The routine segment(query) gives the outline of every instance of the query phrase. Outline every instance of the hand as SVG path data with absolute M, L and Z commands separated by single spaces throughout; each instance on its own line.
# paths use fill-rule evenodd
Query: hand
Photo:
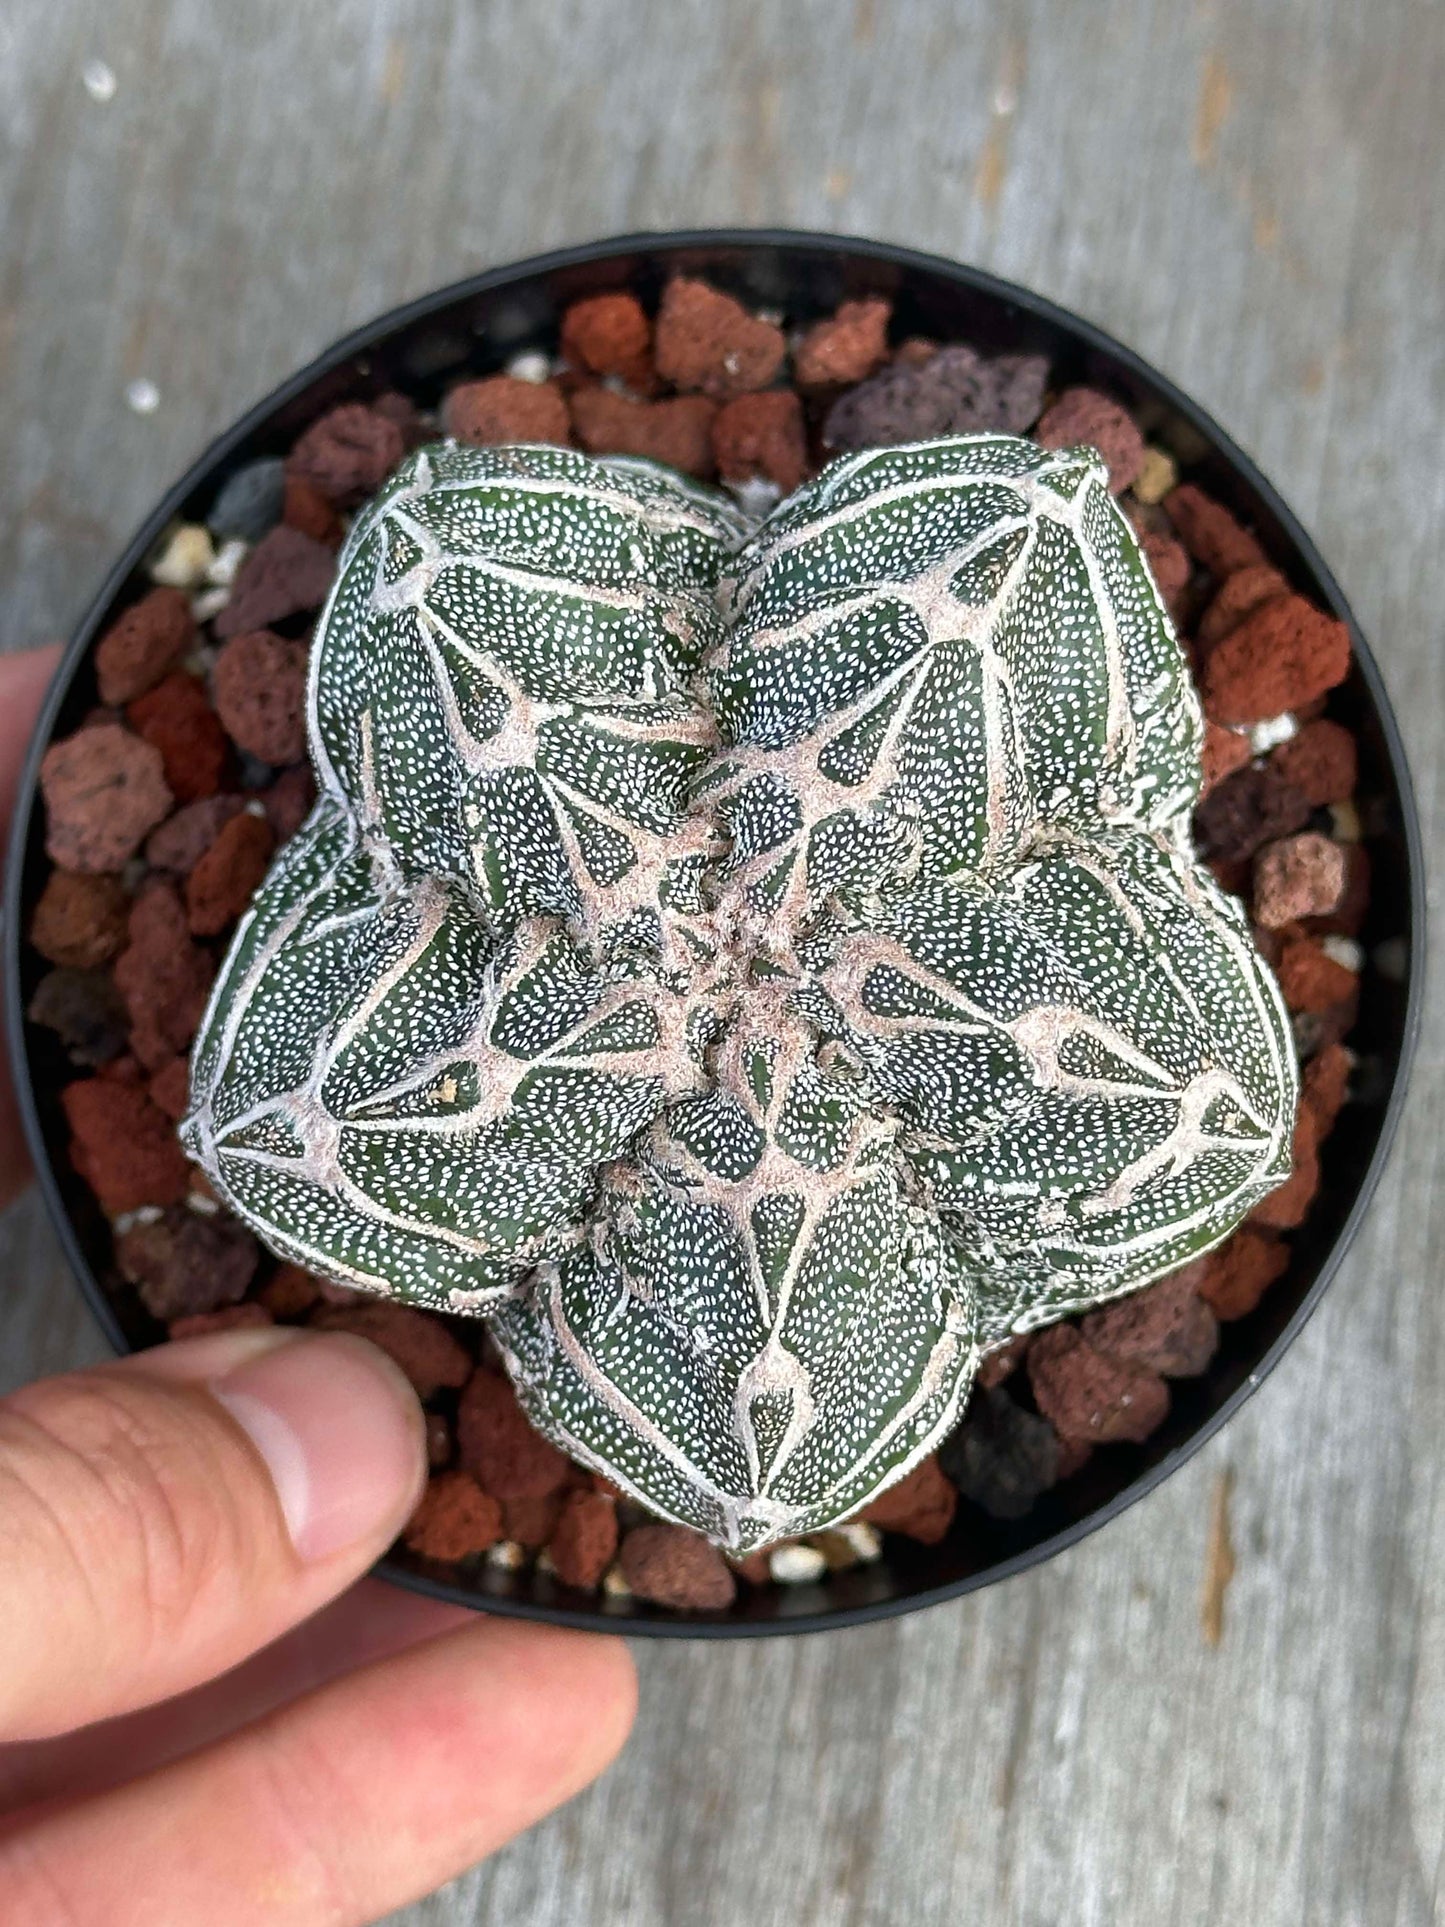
M 34 1384 L 0 1403 L 0 1883 L 6 1927 L 298 1927 L 363 1924 L 444 1882 L 580 1789 L 614 1757 L 631 1724 L 636 1683 L 622 1642 L 488 1619 L 360 1578 L 407 1519 L 426 1477 L 422 1416 L 412 1389 L 382 1353 L 354 1337 L 275 1328 L 222 1332 Z M 55 658 L 48 653 L 0 659 L 0 820 L 8 817 L 25 736 Z M 0 1201 L 26 1177 L 0 1075 Z

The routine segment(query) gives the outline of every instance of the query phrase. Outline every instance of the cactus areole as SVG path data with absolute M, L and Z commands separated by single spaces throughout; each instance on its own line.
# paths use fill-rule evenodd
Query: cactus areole
M 1140 1286 L 1219 1242 L 1289 1171 L 1297 1076 L 1284 1008 L 1241 912 L 1193 859 L 1188 825 L 1200 784 L 1201 719 L 1181 649 L 1097 454 L 969 435 L 837 460 L 754 529 L 728 500 L 651 463 L 538 447 L 430 446 L 413 455 L 354 522 L 311 654 L 308 731 L 321 797 L 241 922 L 195 1049 L 186 1143 L 225 1200 L 283 1256 L 348 1285 L 488 1321 L 530 1417 L 545 1435 L 652 1508 L 739 1553 L 846 1518 L 917 1463 L 959 1419 L 982 1355 L 1009 1337 Z

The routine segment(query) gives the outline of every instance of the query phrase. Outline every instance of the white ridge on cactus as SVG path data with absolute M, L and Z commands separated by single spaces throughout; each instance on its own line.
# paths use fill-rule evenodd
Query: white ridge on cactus
M 1220 1241 L 1287 1174 L 1298 1081 L 1285 1011 L 1240 909 L 1193 859 L 1188 824 L 1200 783 L 1201 717 L 1178 642 L 1097 454 L 970 435 L 844 457 L 751 530 L 727 500 L 651 463 L 543 447 L 421 449 L 355 521 L 312 650 L 308 730 L 322 795 L 241 922 L 195 1049 L 186 1143 L 225 1200 L 284 1256 L 349 1285 L 488 1319 L 530 1417 L 548 1437 L 657 1511 L 740 1553 L 847 1518 L 931 1451 L 960 1415 L 982 1354 L 1011 1336 L 1146 1283 Z

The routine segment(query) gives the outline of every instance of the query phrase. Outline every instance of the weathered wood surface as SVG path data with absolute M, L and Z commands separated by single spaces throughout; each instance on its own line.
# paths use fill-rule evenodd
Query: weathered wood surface
M 383 306 L 479 266 L 570 239 L 644 226 L 768 221 L 884 235 L 975 260 L 1076 306 L 1130 340 L 1202 398 L 1259 458 L 1322 542 L 1380 653 L 1412 748 L 1431 851 L 1445 832 L 1444 544 L 1445 14 L 1437 0 L 601 0 L 341 0 L 327 7 L 247 0 L 10 0 L 0 19 L 0 643 L 15 648 L 65 628 L 114 546 L 203 439 L 315 348 Z M 1420 1927 L 1437 1918 L 1445 1826 L 1445 1296 L 1439 1289 L 1445 1018 L 1431 1011 L 1408 1124 L 1367 1230 L 1325 1307 L 1265 1393 L 1166 1490 L 1065 1559 L 985 1596 L 886 1627 L 804 1641 L 642 1650 L 643 1710 L 630 1752 L 598 1789 L 400 1922 L 675 1927 L 1200 1923 Z M 98 1350 L 32 1201 L 0 1223 L 0 1379 L 10 1383 Z M 1229 1471 L 1235 1562 L 1217 1647 L 1202 1636 L 1201 1603 L 1214 1494 Z M 114 97 L 97 101 L 82 82 L 89 60 L 114 70 Z M 126 405 L 140 378 L 160 391 L 153 414 Z

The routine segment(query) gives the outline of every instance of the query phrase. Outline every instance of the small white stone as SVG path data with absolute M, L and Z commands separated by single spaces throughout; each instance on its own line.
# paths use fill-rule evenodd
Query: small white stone
M 778 1584 L 791 1585 L 814 1583 L 823 1576 L 827 1569 L 827 1561 L 824 1553 L 816 1547 L 804 1544 L 793 1544 L 776 1547 L 769 1556 L 769 1569 L 772 1579 Z
M 115 1236 L 122 1236 L 133 1228 L 157 1222 L 163 1214 L 161 1208 L 156 1206 L 141 1206 L 130 1211 L 119 1214 L 112 1219 L 112 1229 Z
M 1347 799 L 1330 806 L 1333 838 L 1338 842 L 1351 844 L 1360 842 L 1362 838 L 1362 827 L 1356 806 L 1352 800 Z
M 1333 933 L 1322 937 L 1321 950 L 1341 967 L 1358 974 L 1363 967 L 1364 953 L 1361 945 L 1347 936 Z
M 191 606 L 193 615 L 198 623 L 203 623 L 210 621 L 226 607 L 230 599 L 230 589 L 222 586 L 207 589 L 192 598 Z
M 632 1596 L 631 1589 L 619 1565 L 614 1564 L 604 1573 L 600 1588 L 605 1596 L 615 1598 L 628 1598 Z
M 486 1553 L 485 1558 L 487 1565 L 504 1570 L 513 1571 L 521 1569 L 526 1563 L 526 1550 L 518 1543 L 507 1539 L 494 1544 Z
M 229 588 L 234 582 L 236 575 L 250 548 L 249 544 L 241 538 L 231 538 L 216 552 L 205 578 L 213 586 Z
M 776 484 L 762 477 L 751 477 L 744 480 L 725 484 L 745 514 L 750 517 L 760 519 L 766 517 L 781 499 L 781 492 Z
M 160 392 L 156 384 L 148 378 L 140 377 L 130 382 L 125 389 L 126 404 L 135 413 L 142 416 L 153 414 L 159 406 Z
M 1145 504 L 1156 504 L 1172 491 L 1178 481 L 1178 470 L 1173 458 L 1162 448 L 1151 445 L 1146 449 L 1139 474 L 1132 486 L 1132 492 L 1137 500 Z
M 196 588 L 204 581 L 215 558 L 215 551 L 209 531 L 201 524 L 181 524 L 175 528 L 148 570 L 151 579 L 158 584 L 188 590 Z
M 546 353 L 538 350 L 529 350 L 518 353 L 506 363 L 505 372 L 515 379 L 535 384 L 543 383 L 551 377 L 553 370 L 551 359 Z
M 218 1201 L 198 1191 L 189 1192 L 186 1199 L 187 1206 L 194 1214 L 206 1217 L 216 1216 L 220 1209 Z
M 547 1575 L 555 1575 L 556 1568 L 549 1551 L 544 1547 L 538 1554 L 535 1562 L 534 1569 L 538 1574 Z
M 103 105 L 113 99 L 117 90 L 117 78 L 112 68 L 102 60 L 93 57 L 84 64 L 81 74 L 82 84 L 92 100 Z
M 1279 745 L 1292 739 L 1299 731 L 1298 719 L 1291 713 L 1287 713 L 1253 724 L 1247 732 L 1252 752 L 1256 756 L 1263 755 Z
M 845 1523 L 836 1529 L 852 1546 L 861 1563 L 874 1563 L 881 1559 L 883 1551 L 883 1539 L 879 1529 L 866 1521 L 856 1520 Z

